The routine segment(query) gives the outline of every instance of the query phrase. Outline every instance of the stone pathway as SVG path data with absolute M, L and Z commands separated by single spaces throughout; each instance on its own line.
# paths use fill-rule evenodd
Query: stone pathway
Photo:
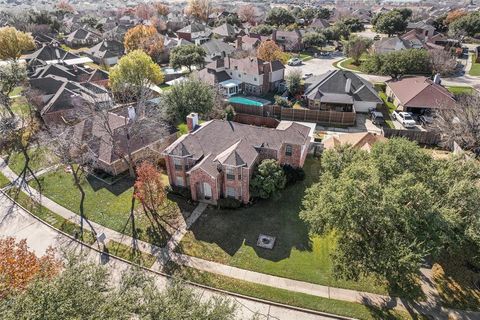
M 140 251 L 156 256 L 157 260 L 151 269 L 155 271 L 161 270 L 161 266 L 170 260 L 179 264 L 224 276 L 268 286 L 280 288 L 295 292 L 307 293 L 316 296 L 360 303 L 373 306 L 395 308 L 403 311 L 418 312 L 431 315 L 436 319 L 448 319 L 449 314 L 457 315 L 461 319 L 480 319 L 480 312 L 471 312 L 451 310 L 439 306 L 436 299 L 428 297 L 426 301 L 414 304 L 407 302 L 400 298 L 326 286 L 274 276 L 234 267 L 174 252 L 174 250 L 187 230 L 198 218 L 207 206 L 200 203 L 184 224 L 172 237 L 166 247 L 162 248 L 133 238 L 90 221 L 98 235 L 104 232 L 107 243 L 109 239 L 130 246 L 134 243 Z M 73 222 L 79 224 L 79 215 L 61 206 L 47 197 L 40 195 L 38 191 L 27 186 L 22 186 L 23 190 L 29 194 L 33 199 L 48 209 Z M 0 170 L 9 180 L 14 181 L 17 176 L 8 166 L 2 166 L 0 161 Z

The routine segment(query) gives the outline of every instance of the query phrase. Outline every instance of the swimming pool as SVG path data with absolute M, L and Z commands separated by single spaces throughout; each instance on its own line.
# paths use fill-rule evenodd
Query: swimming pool
M 257 106 L 259 107 L 265 105 L 261 102 L 246 98 L 247 97 L 240 97 L 236 96 L 238 97 L 230 97 L 228 100 L 229 102 L 234 103 L 246 105 Z

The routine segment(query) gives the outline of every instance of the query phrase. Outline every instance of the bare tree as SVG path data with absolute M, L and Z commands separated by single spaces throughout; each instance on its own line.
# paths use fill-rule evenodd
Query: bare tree
M 453 74 L 456 68 L 457 64 L 456 58 L 452 54 L 452 53 L 443 49 L 433 49 L 429 51 L 430 60 L 433 71 L 442 75 L 449 75 Z
M 72 176 L 74 185 L 80 193 L 79 211 L 80 213 L 80 239 L 83 240 L 84 221 L 86 221 L 94 235 L 96 236 L 95 229 L 86 216 L 84 208 L 85 197 L 86 195 L 82 184 L 85 178 L 96 163 L 97 155 L 92 149 L 90 143 L 83 138 L 81 130 L 76 130 L 75 126 L 55 126 L 44 130 L 40 136 L 41 144 L 45 145 L 58 159 L 61 164 L 67 167 Z
M 246 4 L 248 5 L 243 5 L 238 8 L 237 13 L 242 22 L 247 22 L 253 25 L 257 22 L 256 20 L 258 12 L 257 11 L 256 7 L 250 4 Z
M 455 142 L 464 150 L 474 152 L 478 158 L 480 155 L 480 95 L 463 95 L 458 98 L 457 108 L 443 108 L 437 111 L 432 126 L 435 131 L 439 133 L 443 144 L 451 148 Z

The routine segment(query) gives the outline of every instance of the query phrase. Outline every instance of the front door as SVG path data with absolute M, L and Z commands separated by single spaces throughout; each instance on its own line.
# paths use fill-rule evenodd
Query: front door
M 212 197 L 212 190 L 210 184 L 209 184 L 206 182 L 204 182 L 203 185 L 203 195 L 206 200 L 210 200 Z

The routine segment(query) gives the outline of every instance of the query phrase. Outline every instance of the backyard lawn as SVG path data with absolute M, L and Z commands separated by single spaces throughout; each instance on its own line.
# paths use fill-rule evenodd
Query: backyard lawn
M 331 255 L 335 249 L 335 238 L 333 234 L 324 237 L 310 236 L 307 227 L 299 217 L 302 199 L 306 188 L 317 179 L 320 167 L 320 161 L 309 157 L 305 163 L 306 180 L 286 188 L 279 196 L 274 199 L 259 202 L 250 207 L 237 210 L 227 210 L 207 209 L 183 239 L 177 250 L 190 255 L 242 268 L 283 277 L 320 284 L 354 289 L 378 293 L 386 293 L 386 289 L 381 285 L 377 284 L 371 279 L 363 279 L 358 282 L 341 280 L 333 278 Z M 276 237 L 275 245 L 273 250 L 263 249 L 255 246 L 260 233 Z
M 86 193 L 85 204 L 85 211 L 87 218 L 104 226 L 125 234 L 132 235 L 132 228 L 130 218 L 129 220 L 133 188 L 133 180 L 127 176 L 111 185 L 109 185 L 90 175 L 82 184 Z M 42 190 L 43 194 L 58 203 L 74 212 L 79 213 L 79 208 L 80 194 L 73 184 L 71 174 L 66 172 L 63 167 L 55 171 L 45 174 L 39 178 L 42 184 Z M 161 246 L 165 244 L 172 229 L 165 225 L 158 226 L 152 225 L 141 209 L 140 205 L 136 201 L 135 210 L 135 224 L 137 236 L 142 240 Z M 173 196 L 169 196 L 170 200 L 168 203 L 169 212 L 173 212 L 177 220 L 180 211 L 190 213 L 194 207 L 183 200 Z M 29 183 L 35 187 L 34 182 Z M 170 222 L 175 224 L 175 220 Z

